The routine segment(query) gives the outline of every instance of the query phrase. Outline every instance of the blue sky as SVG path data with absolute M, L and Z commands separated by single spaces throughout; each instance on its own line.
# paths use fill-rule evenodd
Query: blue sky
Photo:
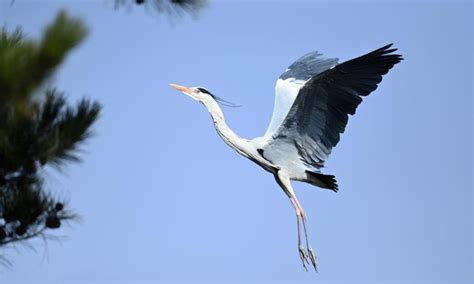
M 468 283 L 472 282 L 473 252 L 473 179 L 473 100 L 473 2 L 441 1 L 352 1 L 214 1 L 195 19 L 187 18 L 171 21 L 151 11 L 113 9 L 110 1 L 15 1 L 13 5 L 5 0 L 0 3 L 0 23 L 12 28 L 20 24 L 30 37 L 38 37 L 42 29 L 62 7 L 83 18 L 90 30 L 88 39 L 68 57 L 52 83 L 68 93 L 71 103 L 84 95 L 100 101 L 104 106 L 103 116 L 95 128 L 96 136 L 87 143 L 83 163 L 69 166 L 62 175 L 48 169 L 49 186 L 56 194 L 66 197 L 84 221 L 62 231 L 68 240 L 49 243 L 46 250 L 40 241 L 36 242 L 37 253 L 25 248 L 7 252 L 15 267 L 0 270 L 0 283 L 412 283 Z M 271 175 L 229 149 L 216 134 L 208 114 L 202 105 L 169 88 L 168 83 L 204 86 L 219 96 L 245 106 L 238 108 L 223 108 L 228 124 L 242 137 L 252 138 L 263 134 L 271 116 L 275 80 L 296 58 L 314 49 L 343 61 L 393 42 L 406 59 L 386 76 L 378 89 L 362 103 L 328 162 L 325 172 L 335 174 L 341 189 L 336 193 L 294 182 L 298 197 L 307 211 L 313 246 L 319 259 L 319 273 L 305 273 L 297 253 L 295 216 L 289 202 Z

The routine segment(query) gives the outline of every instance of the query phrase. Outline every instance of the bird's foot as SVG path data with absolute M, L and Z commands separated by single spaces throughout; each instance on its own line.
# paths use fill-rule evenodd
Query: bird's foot
M 316 257 L 312 248 L 309 245 L 308 250 L 308 255 L 313 267 L 314 268 L 316 272 L 318 272 L 317 267 Z
M 308 271 L 306 264 L 309 264 L 308 258 L 308 254 L 305 248 L 301 245 L 299 247 L 299 255 L 302 262 L 303 266 L 306 271 Z

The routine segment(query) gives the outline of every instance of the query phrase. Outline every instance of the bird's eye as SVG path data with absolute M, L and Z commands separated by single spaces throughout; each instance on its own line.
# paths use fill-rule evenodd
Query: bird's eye
M 198 89 L 194 89 L 194 91 L 192 92 L 196 93 L 200 93 L 200 90 Z

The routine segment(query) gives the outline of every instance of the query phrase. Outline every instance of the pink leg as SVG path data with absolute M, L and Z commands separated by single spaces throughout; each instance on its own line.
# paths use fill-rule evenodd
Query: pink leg
M 289 178 L 279 173 L 274 177 L 278 183 L 282 188 L 289 198 L 293 207 L 294 207 L 297 218 L 298 240 L 298 244 L 299 254 L 303 264 L 306 271 L 307 269 L 306 264 L 309 264 L 309 260 L 317 272 L 316 258 L 313 251 L 309 243 L 307 231 L 306 219 L 304 211 L 297 198 L 291 186 Z M 305 235 L 306 244 L 308 251 L 303 247 L 301 240 L 301 224 L 302 222 Z
M 296 196 L 295 195 L 294 203 L 295 202 L 297 207 L 299 208 L 299 212 L 300 212 L 303 225 L 304 233 L 305 235 L 306 245 L 308 252 L 309 257 L 314 268 L 317 272 L 317 269 L 316 258 L 313 250 L 310 244 L 308 236 L 308 231 L 306 221 L 306 215 Z
M 297 223 L 298 243 L 298 247 L 300 259 L 302 260 L 303 266 L 307 272 L 308 270 L 306 264 L 309 264 L 307 257 L 307 253 L 303 246 L 301 242 L 301 227 L 300 223 L 302 222 L 302 216 L 301 211 L 298 205 L 296 200 L 292 197 L 290 197 L 290 200 L 295 210 L 297 219 Z

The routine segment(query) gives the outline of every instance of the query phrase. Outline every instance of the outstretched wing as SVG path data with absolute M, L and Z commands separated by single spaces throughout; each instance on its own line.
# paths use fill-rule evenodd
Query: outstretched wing
M 337 58 L 325 58 L 315 50 L 303 56 L 290 65 L 284 73 L 278 78 L 275 88 L 275 94 L 276 92 L 273 114 L 269 125 L 264 137 L 270 138 L 272 134 L 276 131 L 281 124 L 288 113 L 299 91 L 306 81 L 312 77 L 336 65 L 338 60 Z
M 340 64 L 313 77 L 301 88 L 287 116 L 265 147 L 265 152 L 271 155 L 289 147 L 295 147 L 299 157 L 305 164 L 317 168 L 323 167 L 325 161 L 331 152 L 332 148 L 339 142 L 340 134 L 344 132 L 348 119 L 348 114 L 355 114 L 356 109 L 362 100 L 361 96 L 366 96 L 376 89 L 382 78 L 393 66 L 402 60 L 401 55 L 392 53 L 397 49 L 390 49 L 390 44 L 367 54 Z

